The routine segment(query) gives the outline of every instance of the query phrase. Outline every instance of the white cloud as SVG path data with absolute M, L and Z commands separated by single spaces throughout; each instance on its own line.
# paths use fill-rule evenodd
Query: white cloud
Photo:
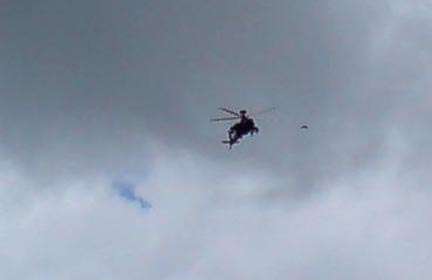
M 430 272 L 430 250 L 432 243 L 429 238 L 432 230 L 428 225 L 431 211 L 427 191 L 410 185 L 410 174 L 401 170 L 402 144 L 389 145 L 389 151 L 400 151 L 357 174 L 351 174 L 329 183 L 320 194 L 292 205 L 273 202 L 262 198 L 262 190 L 274 182 L 263 174 L 255 174 L 243 169 L 220 176 L 225 170 L 218 164 L 190 154 L 165 152 L 156 154 L 155 164 L 138 185 L 137 192 L 151 199 L 154 208 L 144 213 L 133 205 L 125 203 L 110 191 L 110 178 L 83 178 L 79 183 L 64 182 L 53 189 L 41 191 L 17 171 L 2 174 L 0 178 L 2 195 L 2 219 L 0 223 L 2 251 L 0 269 L 7 279 L 135 279 L 262 279 L 266 278 L 325 279 L 426 279 Z M 18 196 L 10 186 L 24 186 Z M 21 197 L 31 197 L 32 203 L 22 204 Z

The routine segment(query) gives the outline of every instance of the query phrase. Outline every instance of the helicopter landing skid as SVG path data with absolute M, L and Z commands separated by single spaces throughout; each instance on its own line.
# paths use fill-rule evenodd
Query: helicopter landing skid
M 232 145 L 237 144 L 240 142 L 238 141 L 232 142 L 228 140 L 222 140 L 221 142 L 224 144 L 226 144 L 230 146 L 230 149 Z

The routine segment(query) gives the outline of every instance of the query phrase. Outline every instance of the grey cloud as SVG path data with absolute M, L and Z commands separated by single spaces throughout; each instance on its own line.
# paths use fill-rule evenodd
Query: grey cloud
M 391 18 L 392 14 L 384 2 L 365 3 L 332 1 L 318 3 L 310 1 L 274 1 L 267 3 L 245 1 L 202 3 L 198 1 L 139 3 L 134 1 L 101 3 L 97 1 L 47 2 L 30 7 L 14 1 L 6 5 L 7 15 L 3 21 L 9 28 L 2 31 L 7 39 L 2 48 L 7 61 L 3 86 L 4 98 L 2 114 L 2 142 L 9 147 L 9 151 L 34 167 L 43 165 L 33 159 L 55 155 L 52 160 L 61 162 L 72 157 L 63 151 L 70 151 L 77 160 L 68 165 L 80 165 L 84 160 L 87 170 L 97 169 L 108 161 L 128 165 L 121 155 L 146 156 L 141 147 L 149 134 L 156 134 L 161 141 L 221 158 L 218 143 L 226 128 L 210 125 L 207 121 L 220 105 L 257 109 L 277 104 L 279 113 L 262 122 L 263 133 L 250 149 L 258 155 L 250 160 L 272 162 L 283 170 L 297 169 L 299 184 L 309 185 L 347 166 L 342 155 L 358 151 L 365 156 L 364 164 L 379 154 L 385 117 L 391 109 L 385 105 L 398 99 L 398 95 L 384 98 L 369 93 L 371 84 L 376 82 L 368 58 L 371 40 L 380 40 L 374 35 L 375 26 Z M 314 125 L 314 134 L 307 140 L 296 135 L 298 123 L 308 121 Z M 332 158 L 332 170 L 309 169 L 316 158 Z M 310 183 L 302 181 L 306 173 L 317 175 Z M 369 135 L 367 140 L 355 141 L 355 136 Z M 286 151 L 283 158 L 273 151 Z M 235 151 L 246 157 L 246 151 Z

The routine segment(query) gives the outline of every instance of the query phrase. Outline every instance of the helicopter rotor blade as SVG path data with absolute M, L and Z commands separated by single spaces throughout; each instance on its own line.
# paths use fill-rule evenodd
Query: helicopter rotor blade
M 272 112 L 276 110 L 276 107 L 273 107 L 269 108 L 256 112 L 251 113 L 251 115 L 257 116 L 255 115 L 260 115 Z
M 226 121 L 236 120 L 240 118 L 238 117 L 224 117 L 220 118 L 214 118 L 210 119 L 211 122 Z
M 240 117 L 240 115 L 236 112 L 232 110 L 222 107 L 219 108 L 219 109 L 227 113 L 231 114 L 235 116 Z

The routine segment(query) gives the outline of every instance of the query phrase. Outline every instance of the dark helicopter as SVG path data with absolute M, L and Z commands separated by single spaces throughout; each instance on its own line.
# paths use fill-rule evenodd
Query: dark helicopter
M 228 140 L 223 140 L 222 143 L 227 144 L 231 150 L 233 144 L 239 143 L 239 140 L 244 136 L 249 134 L 252 135 L 259 133 L 259 128 L 255 124 L 254 120 L 249 114 L 248 116 L 247 110 L 240 110 L 238 113 L 232 110 L 226 108 L 220 107 L 219 109 L 234 116 L 228 117 L 215 118 L 211 119 L 212 122 L 227 121 L 240 120 L 230 127 L 228 131 Z M 257 113 L 255 114 L 260 114 L 264 113 L 269 112 L 275 109 L 274 107 Z

